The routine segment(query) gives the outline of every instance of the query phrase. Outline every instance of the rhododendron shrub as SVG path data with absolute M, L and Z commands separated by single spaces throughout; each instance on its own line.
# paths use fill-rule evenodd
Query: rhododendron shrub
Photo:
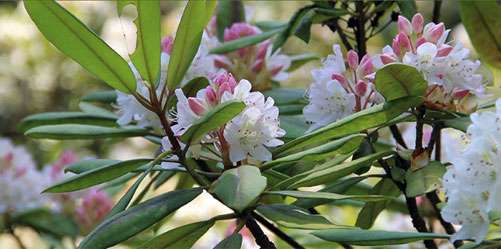
M 128 3 L 136 8 L 136 47 L 128 58 L 123 58 L 56 1 L 25 1 L 25 7 L 38 28 L 53 45 L 108 85 L 113 90 L 91 93 L 81 98 L 87 107 L 83 111 L 38 114 L 26 118 L 21 126 L 27 136 L 39 139 L 90 139 L 142 137 L 156 147 L 149 157 L 129 160 L 95 159 L 80 161 L 66 168 L 74 175 L 60 175 L 60 165 L 50 174 L 58 183 L 40 187 L 47 193 L 62 193 L 69 198 L 87 188 L 86 194 L 75 208 L 76 219 L 85 235 L 77 248 L 107 248 L 142 238 L 141 248 L 192 248 L 200 237 L 217 223 L 230 224 L 225 238 L 203 248 L 240 248 L 252 239 L 259 248 L 276 248 L 284 243 L 293 248 L 324 248 L 362 246 L 386 246 L 411 243 L 428 248 L 471 246 L 501 246 L 490 228 L 500 217 L 499 190 L 499 101 L 493 111 L 496 94 L 491 91 L 482 58 L 475 60 L 469 48 L 455 39 L 444 23 L 439 23 L 441 1 L 436 1 L 432 22 L 416 11 L 415 1 L 315 1 L 297 10 L 286 23 L 248 21 L 242 1 L 187 1 L 176 33 L 162 38 L 159 1 L 118 1 L 119 14 Z M 338 35 L 340 44 L 331 44 L 332 50 L 311 72 L 311 81 L 304 90 L 283 87 L 290 73 L 306 62 L 321 57 L 301 54 L 287 55 L 282 48 L 290 37 L 295 36 L 309 45 L 313 25 L 321 25 Z M 166 218 L 202 194 L 215 203 L 225 206 L 227 211 L 208 219 L 166 230 L 158 228 L 170 221 Z M 500 5 L 489 2 L 461 3 L 461 13 L 470 36 L 481 35 L 489 42 L 500 44 L 489 22 L 471 24 L 480 14 L 482 20 L 492 19 L 491 14 L 468 11 L 473 3 L 477 9 L 500 9 Z M 28 160 L 18 162 L 14 154 L 2 155 L 6 166 L 0 168 L 14 184 L 7 184 L 5 199 L 12 200 L 24 183 L 33 181 Z M 392 43 L 367 54 L 367 41 L 393 23 L 397 27 Z M 386 222 L 383 227 L 372 228 L 382 210 L 395 213 L 414 231 L 403 231 Z M 341 203 L 355 207 L 359 212 L 355 224 L 335 224 Z M 33 204 L 43 205 L 43 199 L 27 193 L 25 203 L 2 202 L 0 210 L 24 209 Z M 112 183 L 124 188 L 114 205 L 96 186 Z M 210 206 L 197 206 L 197 213 L 209 210 Z M 179 181 L 174 190 L 169 183 L 178 176 Z M 454 143 L 454 135 L 464 139 Z M 482 56 L 484 47 L 477 47 Z

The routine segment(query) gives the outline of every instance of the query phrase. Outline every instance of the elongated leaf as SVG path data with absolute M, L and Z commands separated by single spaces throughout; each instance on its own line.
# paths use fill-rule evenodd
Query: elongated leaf
M 239 233 L 235 233 L 231 235 L 223 240 L 214 247 L 214 249 L 240 249 L 242 245 L 242 237 Z
M 109 181 L 125 174 L 151 161 L 151 159 L 136 159 L 134 160 L 124 161 L 108 165 L 98 168 L 92 170 L 86 171 L 82 173 L 68 178 L 44 190 L 44 192 L 48 192 L 55 193 L 75 191 Z
M 203 77 L 198 77 L 191 80 L 185 84 L 182 88 L 182 90 L 186 97 L 192 97 L 196 96 L 197 92 L 202 89 L 209 85 L 209 81 L 207 78 Z M 171 98 L 170 97 L 168 105 L 167 103 L 167 109 L 169 110 L 176 105 L 177 101 L 177 98 Z
M 217 1 L 195 0 L 190 0 L 185 7 L 180 23 L 177 30 L 170 57 L 167 73 L 167 87 L 172 90 L 176 88 L 181 82 L 185 74 L 197 52 L 199 47 L 204 29 L 211 17 Z
M 303 150 L 307 147 L 326 142 L 333 139 L 356 133 L 378 126 L 382 125 L 390 121 L 409 109 L 411 107 L 419 105 L 423 100 L 419 97 L 408 97 L 394 100 L 383 104 L 380 104 L 362 111 L 356 113 L 339 120 L 313 132 L 300 137 L 289 142 L 275 150 L 274 152 L 276 156 L 280 156 Z
M 330 230 L 315 231 L 311 234 L 321 239 L 333 242 L 343 242 L 351 245 L 370 246 L 387 245 L 404 244 L 416 241 L 431 239 L 448 239 L 450 235 L 444 234 L 427 233 L 405 232 L 400 232 L 380 231 L 372 230 L 350 229 L 328 229 Z
M 144 244 L 139 248 L 144 249 L 160 249 L 158 248 L 167 249 L 188 249 L 192 248 L 193 244 L 214 225 L 214 220 L 207 220 L 209 221 L 204 221 L 190 224 L 175 228 L 159 235 Z
M 289 189 L 293 189 L 301 187 L 314 186 L 330 182 L 332 181 L 348 175 L 363 167 L 367 167 L 368 163 L 383 157 L 390 155 L 394 153 L 393 151 L 384 151 L 380 152 L 348 162 L 342 164 L 337 166 L 317 171 L 299 180 L 288 186 Z
M 445 127 L 448 127 L 456 129 L 461 131 L 466 132 L 471 123 L 471 121 L 470 117 L 460 117 L 458 118 L 446 120 L 443 121 Z
M 291 64 L 287 71 L 290 72 L 294 71 L 299 68 L 306 63 L 314 60 L 318 60 L 321 58 L 318 54 L 312 53 L 304 53 L 306 54 L 302 54 L 294 55 L 290 56 L 291 62 Z
M 102 167 L 120 162 L 119 160 L 107 159 L 90 159 L 88 160 L 83 160 L 69 165 L 63 170 L 66 172 L 71 172 L 77 174 L 83 173 L 84 172 Z
M 99 115 L 107 117 L 111 119 L 118 119 L 118 116 L 114 113 L 113 112 L 98 106 L 92 104 L 87 102 L 80 102 L 79 105 L 79 107 L 84 113 L 93 114 Z
M 116 126 L 116 119 L 109 116 L 98 114 L 93 114 L 81 112 L 48 112 L 46 113 L 40 113 L 31 115 L 23 119 L 19 125 L 19 129 L 24 132 L 31 128 L 39 126 L 49 125 L 70 124 L 99 125 L 97 126 Z
M 107 103 L 107 104 L 116 102 L 117 96 L 117 92 L 113 90 L 109 90 L 111 91 L 99 91 L 88 94 L 82 97 L 81 101 L 92 102 L 98 102 Z
M 343 154 L 345 146 L 350 146 L 357 147 L 362 141 L 365 135 L 361 134 L 355 134 L 336 140 L 330 142 L 304 151 L 292 154 L 287 156 L 281 157 L 271 161 L 266 162 L 260 169 L 264 170 L 268 169 L 280 164 L 286 163 L 290 163 L 300 161 L 319 161 L 327 158 L 332 157 L 338 154 Z M 339 151 L 337 150 L 342 149 Z
M 281 105 L 292 104 L 305 103 L 305 90 L 303 89 L 287 88 L 277 88 L 263 92 L 264 95 L 268 97 L 272 97 L 275 102 L 275 104 L 279 106 Z
M 378 201 L 391 199 L 390 197 L 383 195 L 344 195 L 332 193 L 324 192 L 297 191 L 270 191 L 263 193 L 266 195 L 277 195 L 294 197 L 295 198 L 313 199 L 332 200 L 330 201 L 339 200 L 343 200 L 348 199 L 365 201 L 367 202 L 374 201 Z
M 354 185 L 367 178 L 367 176 L 358 176 L 360 177 L 355 177 L 344 179 L 342 179 L 337 182 L 330 184 L 326 187 L 318 191 L 318 193 L 335 193 L 339 194 L 343 193 L 347 190 Z M 292 204 L 304 208 L 309 208 L 328 203 L 333 201 L 328 199 L 318 199 L 304 198 L 300 198 Z
M 186 143 L 196 141 L 211 131 L 216 130 L 242 112 L 245 107 L 245 104 L 239 101 L 228 101 L 217 106 L 195 122 L 191 127 L 187 129 L 183 135 L 181 136 L 181 140 Z
M 427 83 L 420 72 L 414 67 L 408 65 L 393 63 L 385 66 L 376 72 L 375 83 L 377 91 L 385 97 L 386 101 L 390 101 L 404 97 L 415 96 L 423 96 L 427 88 Z
M 287 140 L 295 139 L 301 136 L 303 136 L 308 128 L 308 126 L 305 119 L 303 115 L 294 115 L 292 116 L 286 115 L 284 116 L 280 116 L 280 127 L 286 131 L 284 138 Z
M 114 215 L 123 211 L 126 209 L 133 197 L 139 186 L 146 176 L 147 174 L 145 173 L 141 175 L 127 191 L 120 199 L 110 211 L 107 216 L 107 218 L 114 216 Z
M 137 31 L 136 48 L 132 55 L 130 56 L 133 63 L 144 80 L 148 81 L 150 85 L 154 85 L 159 74 L 160 70 L 160 55 L 161 51 L 160 24 L 160 4 L 158 0 L 150 0 L 146 1 L 134 0 L 119 0 L 117 4 L 119 16 L 125 5 L 134 4 L 137 11 L 137 16 L 134 21 Z
M 406 193 L 408 197 L 413 197 L 424 194 L 431 191 L 436 189 L 441 186 L 442 178 L 446 170 L 445 166 L 440 163 L 441 162 L 433 161 L 424 167 L 414 171 L 410 170 L 406 173 L 405 177 L 407 185 L 406 186 Z
M 373 226 L 374 223 L 379 214 L 393 201 L 387 199 L 386 201 L 366 203 L 359 213 L 356 223 L 356 227 L 357 226 L 364 229 L 368 229 Z M 386 195 L 392 197 L 397 197 L 401 194 L 400 191 L 391 179 L 381 179 L 369 192 L 370 194 L 381 195 Z
M 40 138 L 61 140 L 70 139 L 89 139 L 106 138 L 129 137 L 134 137 L 147 135 L 148 131 L 145 129 L 132 126 L 128 126 L 117 128 L 91 125 L 69 124 L 62 124 L 60 125 L 50 125 L 34 127 L 26 131 L 24 135 L 34 138 Z
M 495 1 L 459 1 L 461 19 L 477 52 L 478 52 L 481 58 L 491 65 L 497 68 L 501 68 L 501 20 L 499 20 L 499 13 L 501 13 L 501 5 Z
M 278 28 L 274 29 L 255 35 L 251 36 L 248 36 L 227 42 L 222 43 L 220 46 L 215 48 L 211 50 L 210 51 L 211 54 L 223 54 L 231 52 L 241 48 L 251 46 L 266 40 L 277 34 L 283 30 L 283 26 Z
M 37 231 L 48 233 L 59 238 L 66 237 L 64 236 L 76 237 L 78 234 L 78 228 L 76 223 L 72 219 L 61 214 L 55 213 L 45 209 L 33 209 L 28 211 L 16 214 L 11 218 L 14 223 L 18 225 L 22 225 L 34 228 Z
M 236 168 L 225 171 L 211 187 L 211 192 L 218 196 L 227 206 L 241 212 L 254 202 L 264 190 L 266 188 L 267 180 L 264 176 L 262 176 L 258 168 L 254 166 L 248 166 L 244 165 Z
M 289 228 L 308 229 L 325 229 L 339 227 L 332 223 L 327 219 L 321 215 L 317 215 L 311 214 L 306 210 L 292 205 L 278 204 L 272 204 L 270 205 L 262 205 L 258 206 L 256 210 L 261 214 L 267 218 L 282 226 Z
M 202 189 L 197 188 L 186 190 L 180 190 L 166 193 L 143 202 L 125 211 L 119 213 L 104 221 L 97 227 L 82 241 L 78 247 L 80 249 L 98 249 L 110 247 L 128 239 L 146 229 L 186 204 L 202 193 Z
M 417 13 L 417 8 L 416 1 L 414 0 L 404 0 L 400 1 L 396 1 L 399 7 L 401 14 L 407 18 L 407 19 L 411 20 L 413 16 Z
M 216 20 L 217 28 L 217 36 L 220 41 L 224 41 L 224 33 L 225 29 L 230 27 L 234 23 L 241 22 L 245 22 L 246 18 L 245 17 L 245 10 L 242 1 L 238 0 L 223 0 L 218 2 L 217 9 L 217 16 Z
M 126 61 L 124 60 L 92 31 L 73 15 L 54 1 L 48 1 L 28 0 L 24 2 L 26 10 L 38 28 L 48 40 L 62 52 L 76 61 L 90 72 L 98 77 L 115 89 L 128 93 L 136 91 L 136 80 Z

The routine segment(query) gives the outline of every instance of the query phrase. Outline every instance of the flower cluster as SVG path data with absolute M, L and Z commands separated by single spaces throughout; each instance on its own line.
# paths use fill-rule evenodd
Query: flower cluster
M 175 117 L 176 124 L 172 126 L 174 132 L 176 136 L 181 136 L 192 124 L 206 113 L 218 105 L 231 100 L 239 100 L 245 103 L 246 107 L 241 114 L 237 116 L 219 130 L 208 135 L 202 139 L 201 143 L 213 143 L 219 151 L 229 150 L 229 157 L 232 162 L 237 162 L 248 158 L 249 157 L 261 161 L 266 161 L 271 160 L 271 154 L 266 147 L 274 147 L 283 144 L 282 140 L 276 139 L 285 135 L 285 131 L 279 127 L 278 110 L 271 97 L 266 98 L 261 92 L 251 92 L 251 85 L 249 81 L 243 80 L 237 83 L 233 76 L 229 73 L 225 72 L 221 72 L 211 80 L 210 85 L 203 89 L 199 90 L 195 97 L 186 97 L 180 88 L 175 92 L 178 99 Z
M 214 61 L 214 65 L 227 71 L 232 73 L 238 79 L 247 79 L 253 83 L 253 89 L 258 90 L 267 90 L 271 88 L 272 81 L 285 81 L 288 77 L 287 70 L 291 63 L 290 57 L 279 53 L 272 53 L 271 41 L 267 40 L 258 44 L 239 49 L 235 51 L 216 57 Z M 235 23 L 224 31 L 224 42 L 232 41 L 244 37 L 256 35 L 262 32 L 256 27 L 243 22 L 241 23 Z
M 348 66 L 347 68 L 339 45 L 335 44 L 333 47 L 333 53 L 323 60 L 323 67 L 312 70 L 313 82 L 307 91 L 309 103 L 303 110 L 304 117 L 311 125 L 309 130 L 313 130 L 352 114 L 382 101 L 382 96 L 376 91 L 373 83 L 375 67 L 371 56 L 365 55 L 360 61 L 356 52 L 351 49 L 347 54 L 347 60 Z
M 159 120 L 156 114 L 149 110 L 138 101 L 133 95 L 124 93 L 117 90 L 117 106 L 119 117 L 117 123 L 122 126 L 124 126 L 134 122 L 141 127 L 159 128 L 161 125 Z M 209 77 L 217 72 L 217 70 L 214 66 L 214 56 L 209 55 L 209 49 L 207 44 L 209 39 L 207 34 L 204 33 L 203 40 L 195 57 L 190 67 L 186 73 L 180 85 L 186 84 L 189 81 L 197 77 Z M 161 68 L 159 82 L 156 86 L 155 92 L 157 96 L 161 96 L 167 77 L 167 71 L 173 43 L 173 38 L 169 36 L 162 39 Z M 144 81 L 137 70 L 134 65 L 130 61 L 129 65 L 136 78 L 137 85 L 136 93 L 148 100 L 150 99 L 150 83 Z
M 425 104 L 431 108 L 457 111 L 469 113 L 475 110 L 476 106 L 475 96 L 482 96 L 484 93 L 484 87 L 482 83 L 482 76 L 476 73 L 480 65 L 480 61 L 473 61 L 468 58 L 470 51 L 459 43 L 453 45 L 446 42 L 450 30 L 446 30 L 443 23 L 429 23 L 425 25 L 422 15 L 418 13 L 410 21 L 403 16 L 399 16 L 398 21 L 398 25 L 399 33 L 393 40 L 392 46 L 387 46 L 383 48 L 383 52 L 379 57 L 383 65 L 394 62 L 399 62 L 416 67 L 424 76 L 427 81 L 429 86 L 426 93 L 426 99 Z
M 469 127 L 467 133 L 463 138 L 463 142 L 448 144 L 447 149 L 452 165 L 445 174 L 443 183 L 447 198 L 447 204 L 442 210 L 442 214 L 445 220 L 462 226 L 461 230 L 453 236 L 453 240 L 474 239 L 478 244 L 485 238 L 490 222 L 490 214 L 501 211 L 501 115 L 501 98 L 496 103 L 496 112 L 486 111 L 471 114 L 472 123 Z

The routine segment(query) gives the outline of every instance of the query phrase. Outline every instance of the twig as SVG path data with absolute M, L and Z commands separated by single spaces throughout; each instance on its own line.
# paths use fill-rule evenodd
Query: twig
M 423 137 L 424 117 L 426 109 L 425 108 L 422 104 L 421 106 L 417 107 L 417 111 L 416 128 L 416 133 L 415 150 L 417 153 L 421 153 L 423 149 L 423 145 L 422 143 Z
M 426 193 L 426 196 L 431 203 L 433 207 L 442 226 L 448 234 L 454 234 L 456 231 L 452 224 L 444 220 L 442 216 L 438 207 L 438 206 L 441 202 L 435 190 L 430 192 Z M 457 240 L 453 243 L 456 248 L 458 248 L 464 244 L 461 240 Z
M 291 246 L 292 248 L 297 249 L 304 249 L 304 247 L 277 227 L 272 224 L 265 219 L 265 218 L 254 212 L 252 212 L 251 216 L 255 218 L 255 219 L 269 230 L 275 234 L 281 239 Z
M 398 125 L 390 125 L 389 127 L 392 135 L 398 144 L 400 144 L 403 148 L 407 149 L 408 148 L 397 126 Z
M 257 244 L 263 249 L 276 249 L 276 246 L 269 239 L 264 233 L 260 227 L 254 219 L 254 218 L 249 215 L 248 216 L 246 222 L 246 226 L 252 234 L 254 237 Z
M 346 35 L 339 25 L 337 19 L 336 19 L 327 23 L 327 25 L 331 31 L 336 32 L 337 32 L 341 40 L 341 41 L 347 50 L 351 50 L 352 48 L 351 44 L 350 43 L 347 39 L 347 37 Z
M 433 13 L 432 20 L 434 23 L 438 23 L 440 18 L 440 12 L 441 8 L 442 0 L 435 0 L 434 2 L 433 9 Z

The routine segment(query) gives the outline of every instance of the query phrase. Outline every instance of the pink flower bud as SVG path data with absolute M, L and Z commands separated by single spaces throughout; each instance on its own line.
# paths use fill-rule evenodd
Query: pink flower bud
M 406 35 L 410 35 L 412 32 L 412 28 L 411 24 L 408 19 L 400 15 L 399 17 L 398 15 L 398 22 L 397 20 L 398 26 L 398 31 L 401 33 L 405 33 Z
M 283 68 L 283 65 L 278 65 L 273 67 L 272 67 L 270 71 L 270 73 L 273 77 L 274 76 L 280 72 Z
M 393 51 L 397 56 L 401 56 L 401 52 L 398 42 L 398 36 L 394 38 L 392 42 L 392 47 Z
M 346 89 L 348 87 L 348 83 L 346 78 L 342 75 L 337 73 L 333 73 L 335 74 L 332 74 L 331 79 L 334 80 L 338 81 L 341 86 Z
M 438 51 L 437 54 L 437 56 L 442 57 L 449 55 L 449 54 L 453 49 L 453 47 L 449 45 L 444 44 Z
M 411 51 L 412 49 L 411 43 L 409 37 L 404 33 L 402 32 L 398 34 L 397 39 L 398 41 L 398 45 L 400 49 L 404 49 L 406 51 Z
M 222 68 L 228 70 L 229 70 L 231 66 L 230 66 L 225 58 L 226 57 L 220 56 L 216 56 L 214 60 L 214 66 L 218 68 Z
M 380 58 L 383 64 L 386 64 L 384 65 L 395 62 L 396 60 L 395 58 L 387 54 L 382 54 L 381 53 Z
M 189 97 L 188 99 L 188 103 L 190 108 L 194 113 L 198 115 L 202 115 L 206 110 L 206 109 L 202 103 L 199 99 L 193 97 Z
M 214 90 L 211 86 L 207 86 L 205 90 L 205 98 L 207 102 L 211 105 L 217 105 L 218 101 L 218 98 L 215 91 Z
M 418 13 L 414 15 L 412 19 L 412 27 L 414 32 L 418 34 L 420 34 L 423 30 L 424 20 L 423 16 L 419 13 Z
M 417 39 L 416 42 L 416 48 L 420 47 L 421 45 L 427 42 L 425 38 L 423 37 L 421 37 Z
M 171 52 L 174 40 L 172 36 L 168 36 L 164 37 L 161 44 L 162 46 L 162 51 L 165 53 L 170 54 Z
M 113 207 L 113 202 L 109 196 L 103 191 L 95 189 L 91 189 L 83 198 L 82 204 L 76 208 L 75 212 L 76 214 L 76 219 L 78 220 L 78 224 L 82 226 L 82 231 L 88 232 L 106 216 Z
M 221 84 L 218 89 L 218 96 L 223 96 L 224 92 L 227 92 L 232 93 L 234 88 L 234 87 L 232 88 L 228 82 L 225 82 Z
M 364 96 L 366 93 L 368 88 L 368 84 L 365 81 L 359 80 L 355 87 L 355 92 L 357 96 Z
M 225 42 L 238 39 L 243 37 L 255 35 L 259 33 L 260 33 L 259 29 L 249 24 L 242 22 L 240 23 L 235 23 L 229 28 L 225 29 L 224 36 L 224 40 Z
M 264 59 L 257 59 L 251 67 L 251 70 L 256 73 L 257 73 L 262 70 L 262 69 L 264 65 Z
M 439 23 L 438 25 L 433 26 L 430 30 L 429 36 L 428 37 L 428 41 L 433 42 L 431 43 L 435 43 L 438 41 L 445 31 L 445 27 L 443 23 Z
M 271 43 L 271 41 L 267 40 L 269 41 L 263 42 L 263 43 L 259 45 L 256 56 L 256 59 L 260 59 L 263 60 L 265 59 L 268 48 Z
M 237 83 L 235 79 L 232 75 L 232 74 L 227 72 L 223 72 L 218 74 L 211 80 L 219 87 L 224 83 L 228 83 L 228 85 L 232 90 L 237 84 Z
M 362 71 L 363 76 L 373 73 L 374 69 L 373 62 L 372 64 L 372 59 L 369 55 L 365 54 L 360 63 L 360 67 L 359 67 Z
M 358 54 L 353 50 L 349 50 L 347 54 L 347 59 L 349 67 L 353 70 L 354 70 L 358 67 L 359 63 L 359 59 Z
M 458 90 L 453 93 L 453 98 L 458 99 L 462 99 L 467 96 L 469 95 L 470 91 L 465 89 L 463 90 Z

